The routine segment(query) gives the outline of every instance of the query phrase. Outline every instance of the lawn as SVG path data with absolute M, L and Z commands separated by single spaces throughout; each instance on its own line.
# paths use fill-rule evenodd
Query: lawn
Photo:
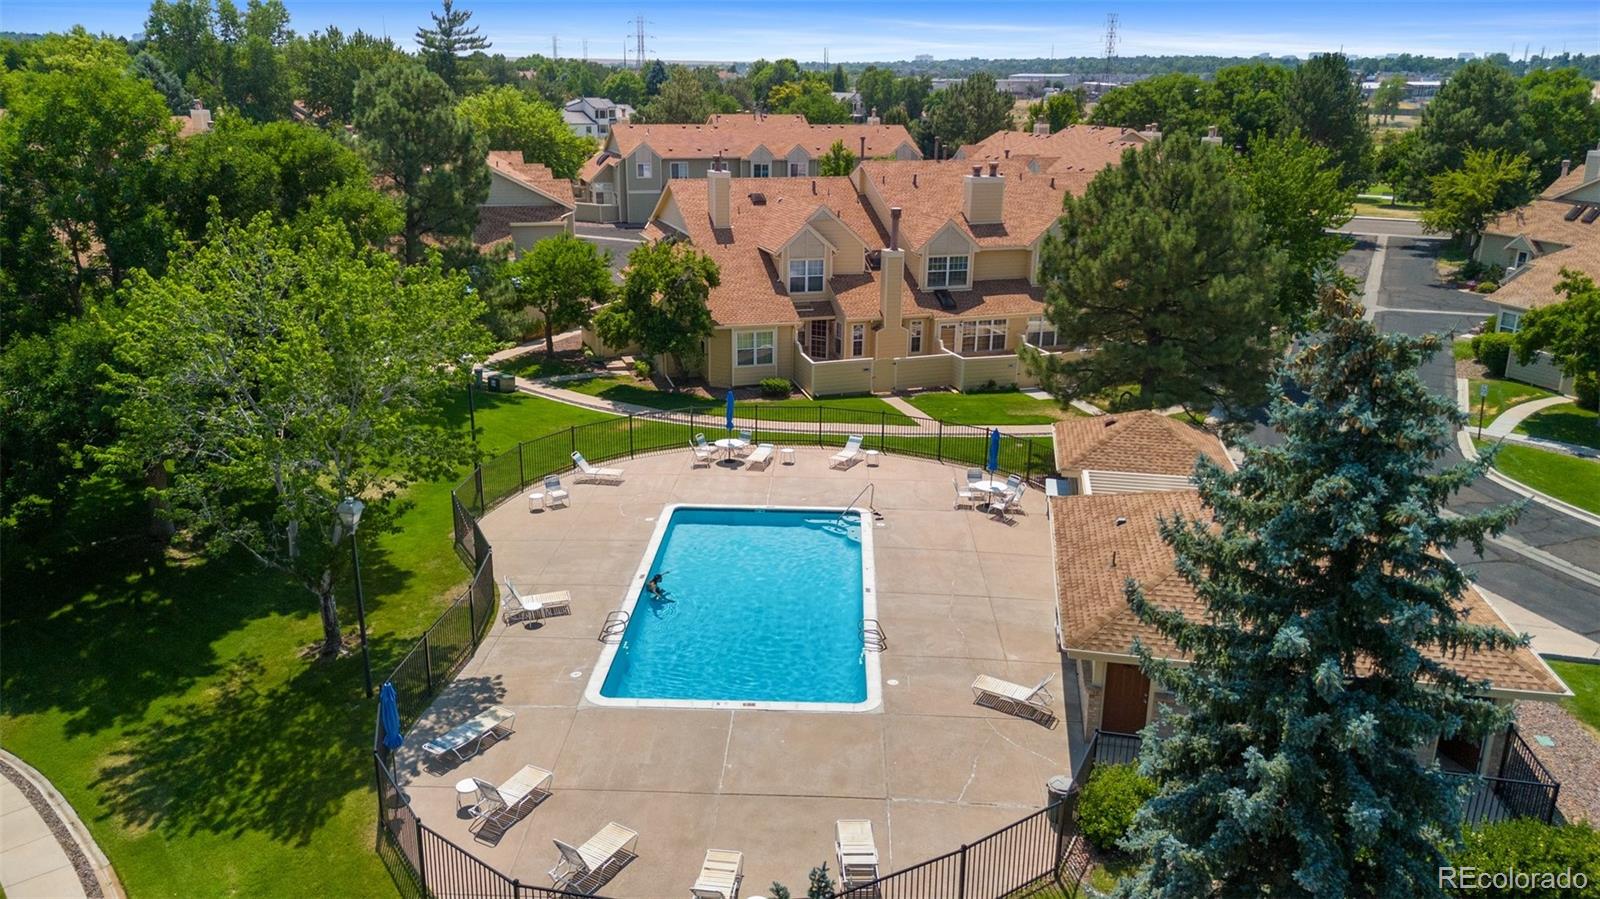
M 1367 199 L 1358 199 L 1352 206 L 1352 215 L 1359 216 L 1389 218 L 1412 219 L 1418 218 L 1423 208 L 1422 204 L 1402 202 L 1392 204 L 1382 201 L 1375 202 Z
M 498 370 L 511 373 L 519 377 L 528 379 L 573 374 L 593 370 L 584 360 L 580 352 L 559 353 L 552 358 L 545 355 L 542 348 L 490 366 Z
M 299 895 L 312 883 L 318 895 L 393 897 L 394 886 L 373 851 L 372 706 L 363 698 L 359 654 L 330 663 L 310 663 L 299 652 L 321 635 L 313 597 L 238 553 L 209 561 L 153 550 L 140 536 L 143 500 L 124 486 L 96 480 L 50 540 L 36 548 L 8 546 L 4 555 L 6 600 L 0 615 L 5 651 L 0 667 L 0 721 L 7 747 L 44 773 L 78 810 L 132 896 Z M 375 674 L 381 679 L 465 580 L 466 572 L 451 548 L 448 492 L 454 480 L 411 488 L 391 532 L 362 535 L 362 562 Z M 521 438 L 607 416 L 535 398 L 480 395 L 477 416 L 484 453 L 497 453 Z M 464 429 L 467 403 L 461 395 L 444 414 Z M 354 610 L 342 604 L 347 629 L 354 630 Z
M 1600 462 L 1518 444 L 1502 443 L 1494 466 L 1507 476 L 1521 482 L 1529 487 L 1589 511 L 1600 513 Z M 1477 441 L 1481 451 L 1491 444 L 1487 441 Z
M 1453 357 L 1455 361 L 1469 361 L 1474 359 L 1474 354 L 1471 339 L 1460 339 L 1453 341 L 1452 350 Z
M 1475 427 L 1479 424 L 1480 404 L 1480 391 L 1483 385 L 1488 385 L 1488 394 L 1482 401 L 1483 410 L 1482 423 L 1485 427 L 1507 409 L 1525 402 L 1546 398 L 1555 395 L 1546 389 L 1515 381 L 1500 379 L 1470 379 L 1468 386 L 1469 411 L 1470 424 Z
M 926 393 L 911 397 L 906 401 L 930 417 L 952 423 L 976 425 L 1023 425 L 1044 424 L 1081 414 L 1069 407 L 1064 409 L 1053 400 L 1039 400 L 1026 395 L 1019 391 L 976 393 Z
M 888 424 L 910 424 L 911 420 L 879 398 L 858 397 L 828 397 L 817 400 L 802 398 L 771 400 L 736 401 L 736 416 L 754 418 L 776 410 L 810 412 L 814 422 L 817 407 L 823 407 L 823 420 L 834 422 L 857 422 L 878 424 L 878 416 L 886 415 Z M 726 400 L 689 393 L 678 393 L 656 389 L 652 384 L 629 377 L 610 376 L 561 386 L 578 392 L 616 402 L 626 403 L 664 410 L 689 410 L 721 414 Z
M 1516 432 L 1532 437 L 1557 441 L 1600 449 L 1600 416 L 1596 412 L 1580 408 L 1574 403 L 1566 403 L 1546 408 L 1526 419 L 1515 428 Z
M 1554 660 L 1547 660 L 1550 665 L 1574 693 L 1574 697 L 1562 701 L 1563 706 L 1576 717 L 1600 733 L 1600 664 Z

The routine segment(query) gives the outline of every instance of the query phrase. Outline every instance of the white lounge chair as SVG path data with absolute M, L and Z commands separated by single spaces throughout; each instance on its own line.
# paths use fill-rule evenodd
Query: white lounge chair
M 525 620 L 541 620 L 547 617 L 571 614 L 571 593 L 567 590 L 535 594 L 525 594 L 520 592 L 511 579 L 507 578 L 504 582 L 508 595 L 503 605 L 503 622 L 509 626 Z
M 694 465 L 710 467 L 715 458 L 715 453 L 713 448 L 705 444 L 703 435 L 696 435 L 698 441 L 691 441 L 690 447 L 694 457 Z
M 956 497 L 953 508 L 960 508 L 963 504 L 973 508 L 979 503 L 987 499 L 987 494 L 983 494 L 967 486 L 963 486 L 960 482 L 953 479 L 953 485 Z
M 860 435 L 851 435 L 842 449 L 830 458 L 830 467 L 846 467 L 861 457 L 861 446 L 864 438 Z
M 634 852 L 638 833 L 612 821 L 578 848 L 558 840 L 552 840 L 562 856 L 548 873 L 556 889 L 588 894 L 600 888 L 638 855 Z
M 497 842 L 504 832 L 550 795 L 549 785 L 553 777 L 553 772 L 527 764 L 506 782 L 497 786 L 474 777 L 477 788 L 476 817 L 469 829 L 479 841 Z
M 987 675 L 979 675 L 973 682 L 974 703 L 1020 717 L 1024 717 L 1052 726 L 1055 718 L 1052 708 L 1053 698 L 1046 688 L 1055 676 L 1053 672 L 1031 688 Z
M 775 449 L 773 444 L 767 443 L 762 443 L 747 457 L 748 464 L 752 466 L 760 464 L 764 467 L 770 465 Z
M 615 483 L 621 483 L 624 479 L 624 470 L 618 469 L 592 466 L 583 456 L 580 452 L 574 451 L 571 456 L 580 473 L 574 480 L 581 481 Z
M 546 503 L 553 507 L 558 503 L 564 506 L 569 504 L 570 494 L 562 485 L 558 475 L 549 475 L 544 481 Z
M 736 899 L 742 879 L 742 853 L 734 850 L 708 849 L 699 875 L 691 890 L 694 899 Z
M 836 853 L 842 886 L 846 889 L 875 880 L 878 876 L 879 857 L 870 820 L 858 819 L 841 819 L 836 822 Z
M 458 761 L 464 761 L 491 743 L 507 738 L 514 732 L 515 712 L 502 706 L 494 706 L 443 734 L 423 744 L 422 749 L 432 760 L 439 761 L 450 755 Z

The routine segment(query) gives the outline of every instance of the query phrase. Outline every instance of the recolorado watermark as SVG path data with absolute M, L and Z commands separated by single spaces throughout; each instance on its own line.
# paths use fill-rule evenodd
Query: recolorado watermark
M 1585 890 L 1589 884 L 1589 877 L 1584 871 L 1574 872 L 1569 867 L 1561 871 L 1521 871 L 1514 868 L 1500 871 L 1493 871 L 1467 866 L 1459 867 L 1448 866 L 1439 868 L 1439 887 L 1465 891 L 1476 890 L 1546 889 Z

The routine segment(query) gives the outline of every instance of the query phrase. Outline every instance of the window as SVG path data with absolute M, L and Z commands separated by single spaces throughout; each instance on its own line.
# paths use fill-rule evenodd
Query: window
M 640 161 L 636 163 L 636 177 L 643 179 L 648 179 L 653 177 L 652 172 L 652 166 L 650 161 Z
M 934 288 L 965 286 L 968 282 L 968 256 L 943 256 L 941 257 L 928 257 L 927 287 Z
M 1521 251 L 1519 250 L 1516 255 L 1515 260 L 1511 268 L 1513 270 L 1519 269 L 1528 263 L 1528 255 L 1526 251 Z
M 775 363 L 775 332 L 771 330 L 736 332 L 735 338 L 736 342 L 735 364 L 740 367 L 761 366 L 769 366 Z
M 678 179 L 689 177 L 688 163 L 684 162 L 678 162 L 674 161 L 669 163 L 669 178 Z
M 1520 323 L 1521 313 L 1502 311 L 1499 314 L 1498 330 L 1506 332 L 1515 333 L 1520 329 Z
M 1036 347 L 1044 347 L 1055 346 L 1058 342 L 1055 326 L 1046 318 L 1042 316 L 1036 316 L 1029 319 L 1024 342 Z
M 751 163 L 751 177 L 762 178 L 770 177 L 770 173 L 771 167 L 770 163 Z
M 865 324 L 852 324 L 851 331 L 851 355 L 857 357 L 863 356 L 865 351 Z
M 804 162 L 797 163 L 791 161 L 788 165 L 788 173 L 790 177 L 800 177 L 808 174 L 808 164 Z
M 823 291 L 824 277 L 824 259 L 797 259 L 789 261 L 789 293 L 816 293 Z
M 954 323 L 946 323 L 939 326 L 939 338 L 941 342 L 941 348 L 954 351 L 958 345 L 959 325 Z
M 917 354 L 922 352 L 924 325 L 922 321 L 918 320 L 910 323 L 909 329 L 908 350 L 909 354 Z
M 1007 322 L 1003 319 L 971 321 L 960 324 L 961 348 L 963 352 L 970 353 L 996 351 L 1005 349 Z

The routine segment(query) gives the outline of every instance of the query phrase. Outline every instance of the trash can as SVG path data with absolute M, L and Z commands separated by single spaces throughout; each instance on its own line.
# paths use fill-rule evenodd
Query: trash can
M 1046 783 L 1047 793 L 1047 807 L 1051 808 L 1050 816 L 1051 824 L 1058 832 L 1068 825 L 1073 806 L 1067 800 L 1074 790 L 1074 781 L 1071 775 L 1059 774 L 1048 779 Z
M 498 387 L 494 388 L 499 391 L 508 393 L 515 392 L 516 382 L 516 376 L 512 374 L 502 372 L 499 375 Z
M 491 392 L 500 392 L 501 376 L 498 372 L 491 372 L 487 374 L 486 381 L 487 389 Z

